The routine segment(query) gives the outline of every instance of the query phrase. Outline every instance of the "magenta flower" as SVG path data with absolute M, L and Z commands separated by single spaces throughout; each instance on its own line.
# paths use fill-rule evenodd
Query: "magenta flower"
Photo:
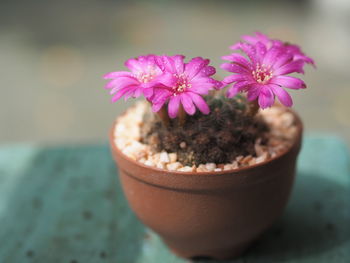
M 124 96 L 125 101 L 126 100 L 131 97 L 135 98 L 144 95 L 147 99 L 153 95 L 153 87 L 158 84 L 157 79 L 162 73 L 161 69 L 157 66 L 156 59 L 156 55 L 147 55 L 145 56 L 140 56 L 137 58 L 133 58 L 126 61 L 125 65 L 131 72 L 127 71 L 123 71 L 111 72 L 104 75 L 104 79 L 112 79 L 106 84 L 105 88 L 111 90 L 110 93 L 115 95 L 112 98 L 112 102 L 115 102 Z
M 242 43 L 234 47 L 238 48 L 246 54 L 248 58 L 236 52 L 222 58 L 232 63 L 222 63 L 221 68 L 235 74 L 225 77 L 223 82 L 227 84 L 234 83 L 228 90 L 227 97 L 233 97 L 239 92 L 247 92 L 247 97 L 250 102 L 257 99 L 261 108 L 266 108 L 272 106 L 276 96 L 282 104 L 289 107 L 293 104 L 291 96 L 287 93 L 283 87 L 294 89 L 299 89 L 306 88 L 305 84 L 301 79 L 287 75 L 291 73 L 303 73 L 304 60 L 294 58 L 295 54 L 289 52 L 283 47 L 275 45 L 269 48 L 262 42 L 259 41 L 254 44 Z
M 205 95 L 214 88 L 220 88 L 223 84 L 210 77 L 216 72 L 215 68 L 208 65 L 210 60 L 199 57 L 193 58 L 189 63 L 184 63 L 184 56 L 178 55 L 174 56 L 161 56 L 157 57 L 157 63 L 159 67 L 163 72 L 163 75 L 159 77 L 159 81 L 164 87 L 155 87 L 153 96 L 149 99 L 153 104 L 152 108 L 154 112 L 158 111 L 168 102 L 168 113 L 171 118 L 175 118 L 178 114 L 179 109 L 181 105 L 187 114 L 192 115 L 195 113 L 197 108 L 204 114 L 208 114 L 210 110 L 202 95 Z
M 306 63 L 311 64 L 315 66 L 314 60 L 304 54 L 301 50 L 299 46 L 285 42 L 275 39 L 271 39 L 267 36 L 259 32 L 255 32 L 255 35 L 251 36 L 252 35 L 243 35 L 242 38 L 245 42 L 252 45 L 256 45 L 259 42 L 265 45 L 266 49 L 270 49 L 272 47 L 279 47 L 283 49 L 285 53 L 289 53 L 293 56 L 293 60 L 301 60 L 305 62 Z M 233 50 L 241 49 L 240 48 L 242 42 L 239 42 L 229 47 Z

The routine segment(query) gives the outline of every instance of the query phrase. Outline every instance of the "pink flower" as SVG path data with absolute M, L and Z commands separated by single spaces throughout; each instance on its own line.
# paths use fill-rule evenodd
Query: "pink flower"
M 304 54 L 301 50 L 299 46 L 285 42 L 275 39 L 271 39 L 267 36 L 259 32 L 255 32 L 255 35 L 251 36 L 252 35 L 243 35 L 242 38 L 245 42 L 252 45 L 256 45 L 259 42 L 265 45 L 266 49 L 270 49 L 272 47 L 279 47 L 285 50 L 283 51 L 290 54 L 293 56 L 293 60 L 301 60 L 305 62 L 306 63 L 311 64 L 315 66 L 314 60 Z M 233 51 L 234 50 L 240 49 L 240 44 L 241 46 L 242 42 L 238 42 L 230 47 Z
M 140 56 L 137 58 L 133 58 L 126 61 L 125 65 L 131 72 L 127 71 L 123 71 L 111 72 L 104 75 L 104 79 L 111 79 L 105 86 L 106 89 L 111 89 L 110 94 L 115 94 L 112 98 L 112 102 L 115 102 L 124 96 L 125 101 L 126 100 L 131 97 L 135 98 L 144 95 L 147 99 L 153 95 L 153 91 L 152 87 L 158 84 L 157 79 L 162 73 L 156 62 L 156 55 L 147 55 L 145 56 Z
M 261 108 L 266 108 L 272 106 L 276 95 L 281 103 L 289 107 L 293 104 L 291 96 L 282 87 L 293 89 L 299 89 L 306 88 L 305 84 L 301 79 L 287 75 L 291 73 L 303 73 L 304 60 L 294 58 L 295 54 L 289 52 L 283 47 L 277 45 L 267 48 L 265 44 L 259 41 L 254 44 L 242 43 L 239 44 L 239 49 L 246 54 L 248 58 L 236 52 L 222 58 L 225 60 L 231 61 L 231 63 L 223 63 L 220 68 L 235 73 L 225 78 L 223 82 L 227 84 L 234 83 L 228 90 L 227 97 L 233 97 L 239 92 L 247 92 L 247 96 L 249 101 L 257 99 Z
M 163 71 L 163 75 L 159 79 L 159 81 L 164 87 L 155 87 L 153 96 L 149 99 L 153 104 L 152 108 L 155 113 L 162 108 L 164 104 L 168 103 L 168 113 L 171 118 L 175 118 L 177 115 L 181 104 L 185 112 L 192 116 L 196 112 L 196 107 L 204 114 L 208 114 L 210 110 L 202 95 L 206 95 L 211 89 L 221 87 L 222 83 L 210 77 L 216 72 L 215 68 L 208 65 L 210 60 L 199 57 L 193 58 L 189 63 L 184 63 L 184 56 L 180 55 L 173 56 L 158 56 L 157 61 L 159 68 Z

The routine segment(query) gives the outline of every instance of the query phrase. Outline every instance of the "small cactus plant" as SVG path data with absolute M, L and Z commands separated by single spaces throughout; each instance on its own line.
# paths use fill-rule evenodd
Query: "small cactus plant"
M 180 162 L 188 166 L 197 165 L 208 162 L 219 164 L 229 163 L 238 156 L 243 155 L 255 155 L 254 146 L 257 138 L 262 138 L 268 130 L 268 128 L 261 119 L 253 116 L 249 113 L 247 101 L 243 96 L 239 95 L 232 99 L 230 99 L 223 95 L 219 95 L 205 97 L 211 113 L 207 115 L 197 113 L 191 116 L 187 116 L 185 123 L 181 124 L 175 120 L 171 120 L 168 126 L 163 125 L 159 118 L 153 118 L 151 113 L 146 114 L 144 124 L 142 127 L 142 142 L 152 146 L 156 152 L 164 151 L 171 152 L 176 152 Z
M 291 107 L 293 103 L 291 97 L 284 88 L 295 89 L 303 89 L 307 86 L 301 79 L 288 75 L 292 73 L 303 73 L 304 64 L 314 64 L 313 60 L 305 55 L 298 46 L 271 39 L 259 32 L 252 36 L 242 36 L 243 40 L 230 47 L 235 52 L 221 58 L 230 61 L 222 64 L 221 68 L 232 74 L 219 81 L 212 77 L 216 72 L 215 68 L 209 65 L 209 60 L 198 57 L 192 59 L 186 64 L 184 55 L 165 56 L 150 55 L 129 59 L 125 64 L 131 71 L 121 71 L 108 73 L 104 77 L 110 80 L 105 87 L 111 91 L 113 103 L 121 98 L 126 99 L 143 95 L 150 104 L 153 112 L 157 113 L 157 117 L 149 111 L 144 117 L 144 124 L 142 128 L 142 141 L 150 145 L 158 151 L 176 152 L 182 164 L 191 165 L 212 162 L 217 164 L 228 163 L 240 155 L 254 155 L 254 144 L 258 137 L 263 140 L 268 128 L 257 114 L 259 108 L 264 109 L 273 105 L 276 97 L 285 107 Z M 225 96 L 222 91 L 227 85 L 227 90 Z M 239 93 L 244 92 L 246 97 Z

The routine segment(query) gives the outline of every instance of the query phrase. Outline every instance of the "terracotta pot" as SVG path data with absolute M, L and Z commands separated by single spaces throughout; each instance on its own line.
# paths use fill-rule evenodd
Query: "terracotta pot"
M 292 112 L 296 119 L 298 131 L 293 146 L 286 151 L 274 158 L 259 164 L 230 171 L 214 172 L 176 172 L 163 170 L 146 166 L 127 157 L 116 147 L 113 139 L 114 129 L 111 133 L 110 140 L 113 155 L 119 169 L 119 174 L 123 189 L 130 206 L 142 222 L 160 235 L 173 252 L 182 257 L 189 258 L 200 256 L 222 259 L 234 258 L 242 254 L 281 214 L 285 207 L 291 191 L 294 179 L 297 156 L 301 146 L 302 130 L 302 123 L 296 114 Z

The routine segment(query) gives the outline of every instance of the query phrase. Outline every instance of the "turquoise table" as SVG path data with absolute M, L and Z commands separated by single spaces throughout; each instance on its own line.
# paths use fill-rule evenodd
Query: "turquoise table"
M 49 263 L 61 262 L 66 263 L 97 263 L 101 262 L 134 263 L 155 263 L 190 262 L 173 256 L 154 233 L 143 226 L 129 209 L 123 196 L 116 174 L 116 170 L 107 145 L 40 147 L 33 145 L 0 146 L 0 263 L 24 263 L 28 262 Z M 297 181 L 289 204 L 283 216 L 249 251 L 245 256 L 232 262 L 305 262 L 330 263 L 350 262 L 350 185 L 349 156 L 343 142 L 333 137 L 306 137 L 299 161 Z M 200 259 L 199 262 L 214 262 Z

